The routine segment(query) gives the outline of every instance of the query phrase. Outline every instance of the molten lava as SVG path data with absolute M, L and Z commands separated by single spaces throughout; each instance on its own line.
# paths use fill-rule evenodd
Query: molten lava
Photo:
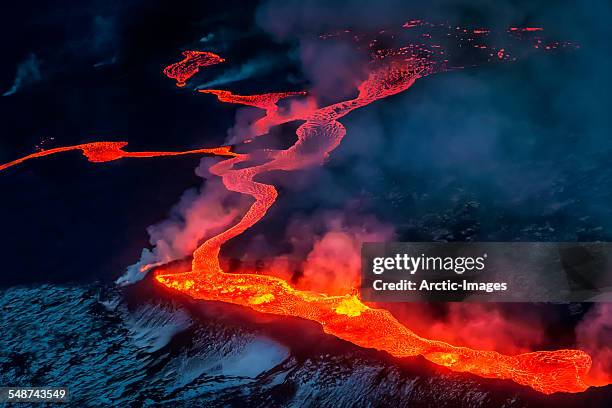
M 188 50 L 183 52 L 184 59 L 168 66 L 162 72 L 167 76 L 176 80 L 176 85 L 179 87 L 183 87 L 186 85 L 186 81 L 198 72 L 200 67 L 203 67 L 218 64 L 224 62 L 225 60 L 216 54 L 209 52 Z
M 61 147 L 43 150 L 37 152 L 4 164 L 0 165 L 0 171 L 33 158 L 42 157 L 58 153 L 75 150 L 81 150 L 82 154 L 91 162 L 104 162 L 113 161 L 122 158 L 146 158 L 164 156 L 174 156 L 192 154 L 199 154 L 231 157 L 235 155 L 229 146 L 225 146 L 207 149 L 199 149 L 176 152 L 127 152 L 122 149 L 129 143 L 125 142 L 92 142 L 71 146 Z
M 293 120 L 300 118 L 291 115 L 285 116 L 280 113 L 277 103 L 282 99 L 294 96 L 305 96 L 307 92 L 291 92 L 271 93 L 243 96 L 245 95 L 238 95 L 226 90 L 204 89 L 198 92 L 211 94 L 215 95 L 219 101 L 229 103 L 239 104 L 259 108 L 265 110 L 265 116 L 256 121 L 252 126 L 255 136 L 266 134 L 271 127 Z M 246 142 L 249 142 L 253 139 L 247 139 Z
M 263 218 L 278 196 L 275 186 L 256 180 L 260 175 L 277 170 L 290 171 L 324 163 L 346 134 L 346 128 L 338 121 L 352 111 L 408 89 L 420 78 L 446 69 L 446 55 L 438 63 L 429 49 L 408 46 L 393 50 L 377 50 L 367 78 L 359 85 L 357 97 L 322 107 L 312 105 L 285 113 L 280 112 L 278 102 L 287 97 L 305 96 L 304 92 L 273 93 L 245 96 L 222 90 L 200 90 L 215 95 L 220 101 L 251 106 L 265 110 L 265 116 L 254 125 L 256 135 L 264 134 L 270 127 L 289 121 L 300 121 L 296 143 L 284 150 L 257 150 L 259 160 L 253 160 L 253 153 L 234 153 L 227 147 L 176 152 L 123 152 L 124 142 L 100 142 L 42 151 L 1 166 L 1 170 L 28 159 L 79 148 L 89 160 L 94 162 L 114 160 L 123 157 L 147 157 L 197 153 L 224 156 L 228 158 L 210 166 L 210 172 L 220 177 L 228 190 L 252 197 L 253 203 L 240 220 L 234 225 L 207 240 L 194 251 L 191 271 L 172 273 L 167 268 L 158 270 L 154 277 L 160 284 L 198 299 L 226 302 L 245 306 L 262 313 L 299 317 L 320 323 L 325 332 L 360 346 L 385 351 L 396 357 L 422 356 L 432 362 L 458 372 L 466 372 L 488 378 L 509 379 L 544 393 L 584 391 L 588 386 L 586 379 L 591 366 L 591 356 L 580 350 L 539 351 L 511 356 L 492 351 L 474 350 L 420 337 L 402 324 L 386 310 L 367 307 L 356 295 L 332 296 L 294 288 L 286 281 L 278 277 L 244 273 L 239 274 L 225 273 L 220 266 L 220 250 L 225 243 L 244 232 Z M 211 52 L 185 51 L 185 59 L 167 67 L 163 72 L 181 86 L 203 66 L 219 63 L 224 60 Z M 423 24 L 417 20 L 407 23 L 406 28 L 414 28 Z M 480 29 L 477 35 L 486 32 Z
M 251 274 L 229 274 L 222 271 L 219 262 L 219 253 L 222 245 L 243 232 L 261 219 L 277 198 L 277 192 L 274 186 L 254 181 L 255 176 L 274 170 L 292 170 L 323 162 L 330 152 L 336 148 L 347 131 L 338 120 L 353 110 L 408 89 L 417 78 L 432 72 L 434 67 L 426 60 L 415 58 L 407 61 L 385 65 L 373 71 L 359 87 L 359 93 L 356 98 L 304 113 L 296 118 L 305 121 L 297 130 L 298 141 L 288 149 L 268 153 L 269 161 L 260 165 L 243 168 L 235 166 L 250 159 L 249 154 L 242 154 L 214 165 L 210 169 L 211 173 L 220 176 L 229 190 L 252 196 L 254 203 L 239 222 L 227 230 L 203 243 L 193 254 L 192 271 L 181 273 L 156 273 L 157 281 L 173 289 L 186 293 L 194 298 L 227 302 L 246 306 L 260 312 L 305 318 L 320 323 L 325 332 L 361 346 L 385 351 L 396 357 L 404 357 L 420 355 L 433 362 L 459 372 L 467 372 L 489 378 L 509 379 L 545 393 L 584 391 L 587 387 L 585 378 L 591 366 L 590 356 L 579 350 L 544 351 L 508 356 L 492 351 L 473 350 L 465 347 L 456 347 L 443 342 L 424 339 L 405 327 L 384 309 L 372 309 L 364 304 L 354 295 L 332 296 L 294 289 L 285 281 L 276 277 Z M 223 101 L 243 104 L 251 98 L 219 91 L 207 91 L 223 97 Z M 268 100 L 277 98 L 260 94 L 252 105 L 269 109 Z

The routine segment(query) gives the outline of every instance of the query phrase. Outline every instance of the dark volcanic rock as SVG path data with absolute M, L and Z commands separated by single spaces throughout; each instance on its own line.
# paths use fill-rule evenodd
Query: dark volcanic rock
M 70 407 L 113 406 L 130 407 L 153 406 L 189 407 L 196 406 L 232 406 L 359 407 L 382 406 L 449 407 L 604 406 L 612 394 L 612 387 L 593 389 L 581 394 L 545 396 L 510 382 L 486 380 L 473 376 L 456 374 L 433 366 L 418 358 L 405 361 L 390 358 L 386 354 L 360 348 L 321 333 L 316 325 L 295 319 L 283 319 L 258 315 L 237 307 L 170 297 L 147 280 L 125 290 L 104 286 L 58 286 L 16 287 L 0 291 L 1 322 L 0 353 L 0 383 L 4 385 L 39 386 L 69 386 L 72 396 Z

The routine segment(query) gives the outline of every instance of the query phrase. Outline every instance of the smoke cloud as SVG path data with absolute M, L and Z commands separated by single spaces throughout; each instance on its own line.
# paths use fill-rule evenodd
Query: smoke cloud
M 612 380 L 612 304 L 606 303 L 601 304 L 595 304 L 591 310 L 590 309 L 576 328 L 576 336 L 578 344 L 581 348 L 592 356 L 593 360 L 593 366 L 590 373 L 590 379 L 594 385 L 608 385 Z
M 258 75 L 262 75 L 268 72 L 273 68 L 277 68 L 279 61 L 273 57 L 266 57 L 264 58 L 259 58 L 248 61 L 238 67 L 229 69 L 219 76 L 218 77 L 197 86 L 196 89 L 202 89 L 216 87 L 252 78 Z
M 420 336 L 443 341 L 456 345 L 486 350 L 492 350 L 511 355 L 532 351 L 540 347 L 546 338 L 545 325 L 542 317 L 535 313 L 530 314 L 524 313 L 516 314 L 495 304 L 455 303 L 432 305 L 416 303 L 408 305 L 396 303 L 383 305 L 392 312 L 395 317 Z
M 235 273 L 260 273 L 277 276 L 293 283 L 297 288 L 335 295 L 341 295 L 354 292 L 360 283 L 361 248 L 362 242 L 382 242 L 392 240 L 395 236 L 393 227 L 380 222 L 376 217 L 360 214 L 347 210 L 326 210 L 307 215 L 293 216 L 288 224 L 281 242 L 275 241 L 275 245 L 271 245 L 267 237 L 262 234 L 255 235 L 239 250 L 232 252 L 241 254 L 229 260 L 226 268 Z M 287 249 L 278 251 L 278 247 Z
M 140 259 L 137 263 L 129 267 L 124 275 L 118 279 L 117 283 L 122 285 L 134 283 L 145 276 L 147 266 L 181 259 L 190 255 L 204 240 L 224 230 L 236 221 L 237 217 L 243 214 L 247 206 L 247 200 L 243 197 L 229 192 L 218 178 L 210 178 L 200 190 L 191 189 L 185 192 L 177 205 L 173 207 L 167 219 L 151 226 L 147 229 L 152 247 L 143 249 Z M 201 166 L 195 171 L 202 176 L 210 164 L 210 160 L 203 159 Z
M 14 94 L 23 87 L 41 80 L 42 76 L 40 68 L 40 62 L 34 53 L 31 53 L 28 58 L 17 66 L 17 71 L 15 79 L 10 89 L 3 93 L 3 96 L 9 96 Z
M 309 218 L 294 218 L 287 229 L 287 240 L 291 242 L 294 250 L 291 256 L 304 260 L 300 266 L 301 274 L 297 276 L 297 286 L 303 288 L 323 293 L 340 295 L 350 293 L 359 286 L 361 265 L 361 245 L 365 242 L 383 242 L 392 240 L 395 235 L 393 227 L 382 223 L 372 216 L 363 216 L 335 211 L 321 213 Z
M 407 20 L 419 18 L 427 21 L 486 27 L 503 33 L 510 26 L 541 25 L 552 38 L 575 41 L 582 49 L 567 54 L 559 53 L 550 58 L 535 54 L 510 67 L 499 76 L 484 68 L 455 72 L 420 80 L 410 91 L 375 105 L 342 119 L 348 134 L 332 157 L 333 171 L 320 171 L 314 181 L 303 184 L 302 197 L 323 203 L 348 198 L 353 194 L 345 185 L 363 186 L 383 223 L 392 223 L 399 240 L 525 240 L 542 241 L 610 240 L 612 215 L 608 204 L 612 196 L 606 180 L 611 176 L 606 156 L 612 149 L 609 137 L 612 125 L 606 110 L 610 105 L 610 77 L 611 61 L 606 43 L 611 34 L 612 5 L 606 1 L 553 6 L 524 1 L 503 2 L 435 0 L 431 2 L 400 1 L 370 2 L 358 0 L 344 2 L 266 0 L 257 11 L 257 24 L 280 42 L 294 44 L 303 72 L 318 97 L 343 99 L 350 95 L 362 75 L 362 54 L 332 41 L 315 41 L 317 35 L 347 29 L 357 33 L 370 33 L 399 26 Z M 546 342 L 545 325 L 540 317 L 513 316 L 497 306 L 450 304 L 441 311 L 428 305 L 385 305 L 418 334 L 455 343 L 513 354 L 530 350 Z M 596 305 L 576 329 L 577 342 L 595 358 L 593 374 L 602 384 L 612 371 L 610 341 L 612 310 L 608 305 Z M 325 279 L 325 271 L 318 275 L 314 271 L 330 264 L 338 271 L 351 270 L 350 264 L 336 266 L 328 261 L 338 252 L 351 253 L 348 241 L 332 231 L 313 244 L 310 273 L 318 280 Z M 350 181 L 342 179 L 344 170 L 350 175 Z
M 286 191 L 285 204 L 296 193 L 295 208 L 309 207 L 303 216 L 287 216 L 282 225 L 288 225 L 282 239 L 290 248 L 277 254 L 270 242 L 275 239 L 259 230 L 228 270 L 272 274 L 292 281 L 297 287 L 333 294 L 348 293 L 358 280 L 360 243 L 368 241 L 417 240 L 608 240 L 611 223 L 608 159 L 611 148 L 609 106 L 610 58 L 601 51 L 609 38 L 612 7 L 604 2 L 550 9 L 534 2 L 434 1 L 428 3 L 393 0 L 384 3 L 268 0 L 257 11 L 257 24 L 277 40 L 293 47 L 286 57 L 298 56 L 302 74 L 319 101 L 349 98 L 365 74 L 363 53 L 336 41 L 317 41 L 318 34 L 345 28 L 365 32 L 398 26 L 412 18 L 488 27 L 503 31 L 511 25 L 540 24 L 554 36 L 582 43 L 582 50 L 548 59 L 541 55 L 521 61 L 496 75 L 485 68 L 460 71 L 420 80 L 408 91 L 343 118 L 348 134 L 340 147 L 333 153 L 328 168 L 313 171 L 314 176 L 277 175 L 278 185 Z M 490 305 L 448 304 L 441 310 L 431 305 L 389 306 L 397 317 L 421 335 L 458 344 L 514 354 L 531 350 L 546 341 L 544 318 L 507 313 L 503 308 Z M 233 223 L 249 204 L 231 207 L 220 204 L 230 199 L 224 187 L 210 179 L 203 190 L 187 192 L 168 220 L 149 228 L 153 250 L 145 250 L 138 266 L 188 256 L 200 241 Z M 577 342 L 596 358 L 594 373 L 610 373 L 609 335 L 612 311 L 607 305 L 594 307 L 576 329 Z M 199 87 L 223 85 L 251 78 L 268 65 L 265 61 L 255 59 Z M 252 124 L 262 114 L 254 109 L 240 108 L 228 138 L 233 144 L 253 134 Z M 362 197 L 372 211 L 322 211 L 323 206 L 342 208 L 348 201 Z

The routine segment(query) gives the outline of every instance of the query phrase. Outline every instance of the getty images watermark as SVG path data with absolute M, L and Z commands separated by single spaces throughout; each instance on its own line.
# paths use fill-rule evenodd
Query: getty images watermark
M 520 302 L 547 302 L 612 301 L 612 243 L 500 243 L 397 243 L 365 243 L 362 248 L 362 279 L 361 290 L 362 298 L 367 301 L 401 301 L 405 302 L 424 301 Z

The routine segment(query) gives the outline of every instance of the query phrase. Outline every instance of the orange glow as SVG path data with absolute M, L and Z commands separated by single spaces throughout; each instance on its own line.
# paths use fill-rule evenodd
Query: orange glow
M 304 96 L 308 94 L 304 91 L 300 92 L 292 92 L 270 93 L 244 96 L 235 94 L 230 91 L 225 90 L 207 89 L 203 89 L 198 92 L 211 94 L 215 95 L 220 102 L 231 103 L 255 107 L 265 110 L 265 116 L 256 121 L 252 126 L 255 137 L 265 134 L 272 127 L 295 119 L 294 115 L 284 115 L 279 112 L 278 102 L 282 99 L 294 96 Z M 251 142 L 251 139 L 246 140 Z
M 235 155 L 229 146 L 225 146 L 207 149 L 198 149 L 179 152 L 127 152 L 122 149 L 129 143 L 125 142 L 92 142 L 78 145 L 54 148 L 40 151 L 1 165 L 0 166 L 0 171 L 34 158 L 42 157 L 58 153 L 75 150 L 81 150 L 82 154 L 91 162 L 106 162 L 116 160 L 122 158 L 142 158 L 166 156 L 172 156 L 192 154 L 200 154 L 231 157 Z
M 216 54 L 209 52 L 187 50 L 182 53 L 186 57 L 180 61 L 167 66 L 163 71 L 163 72 L 167 77 L 175 79 L 177 87 L 183 87 L 186 85 L 186 81 L 198 72 L 200 67 L 203 67 L 218 64 L 224 62 L 225 60 Z
M 421 337 L 403 325 L 388 310 L 368 307 L 354 294 L 334 296 L 294 288 L 286 280 L 274 276 L 245 273 L 225 273 L 220 266 L 220 250 L 225 243 L 241 234 L 261 220 L 279 196 L 275 187 L 255 180 L 260 175 L 273 171 L 290 171 L 322 164 L 345 136 L 346 130 L 339 120 L 352 111 L 404 91 L 411 87 L 417 79 L 444 69 L 426 56 L 418 57 L 407 48 L 392 52 L 380 52 L 367 78 L 360 84 L 355 98 L 319 108 L 313 103 L 284 115 L 279 113 L 278 102 L 284 98 L 306 94 L 302 92 L 273 93 L 245 96 L 222 90 L 203 90 L 199 92 L 214 94 L 220 101 L 251 106 L 265 110 L 265 116 L 257 122 L 256 135 L 264 134 L 269 127 L 291 120 L 302 122 L 296 131 L 297 141 L 286 150 L 264 150 L 267 159 L 264 163 L 244 166 L 248 162 L 262 163 L 249 153 L 234 153 L 227 147 L 176 152 L 123 152 L 126 142 L 103 142 L 46 150 L 1 166 L 1 170 L 28 159 L 79 148 L 90 161 L 98 162 L 114 160 L 123 157 L 150 157 L 196 153 L 219 155 L 227 158 L 209 167 L 210 174 L 219 176 L 228 190 L 250 196 L 254 201 L 237 223 L 207 240 L 194 251 L 191 270 L 179 273 L 163 266 L 155 270 L 155 279 L 159 284 L 197 299 L 225 302 L 244 306 L 263 313 L 298 317 L 318 322 L 325 332 L 362 347 L 385 351 L 396 357 L 422 356 L 429 361 L 457 372 L 465 372 L 488 378 L 508 379 L 544 393 L 584 391 L 589 385 L 586 379 L 592 363 L 589 355 L 579 350 L 539 351 L 508 356 L 494 351 L 475 350 Z M 167 76 L 177 80 L 177 86 L 181 86 L 203 66 L 219 63 L 224 60 L 215 54 L 197 51 L 186 51 L 184 60 L 168 66 L 164 71 Z M 410 28 L 420 23 L 414 20 L 404 27 Z
M 198 92 L 214 94 L 217 97 L 219 101 L 230 103 L 240 104 L 260 108 L 269 111 L 278 109 L 277 105 L 276 105 L 279 100 L 292 96 L 301 95 L 306 95 L 306 91 L 298 92 L 292 92 L 270 93 L 255 95 L 250 95 L 246 96 L 242 95 L 238 95 L 226 90 L 204 89 Z
M 488 378 L 509 379 L 544 393 L 584 391 L 587 387 L 585 379 L 592 363 L 589 355 L 579 350 L 544 351 L 508 356 L 492 351 L 474 350 L 420 337 L 403 325 L 386 310 L 370 308 L 354 295 L 332 296 L 296 289 L 279 277 L 244 273 L 236 274 L 225 273 L 220 267 L 219 255 L 222 244 L 242 233 L 260 220 L 278 197 L 274 186 L 255 181 L 256 175 L 275 170 L 292 170 L 323 162 L 330 152 L 336 148 L 345 134 L 345 128 L 338 120 L 353 110 L 408 89 L 417 78 L 433 71 L 434 67 L 424 59 L 411 59 L 400 63 L 390 63 L 372 71 L 367 79 L 359 87 L 357 98 L 318 109 L 314 108 L 295 117 L 305 122 L 297 129 L 298 142 L 286 150 L 269 153 L 269 162 L 241 169 L 236 165 L 250 159 L 247 153 L 212 165 L 210 172 L 221 177 L 226 187 L 230 190 L 251 196 L 255 201 L 239 222 L 225 231 L 207 240 L 193 253 L 192 271 L 180 273 L 157 272 L 155 278 L 159 283 L 197 299 L 220 301 L 246 306 L 263 313 L 300 317 L 320 323 L 325 332 L 363 347 L 383 350 L 397 357 L 422 356 L 432 362 L 458 372 L 467 372 Z M 276 101 L 276 94 L 251 98 L 220 91 L 207 91 L 216 94 L 222 101 L 253 105 L 268 110 L 270 101 Z

